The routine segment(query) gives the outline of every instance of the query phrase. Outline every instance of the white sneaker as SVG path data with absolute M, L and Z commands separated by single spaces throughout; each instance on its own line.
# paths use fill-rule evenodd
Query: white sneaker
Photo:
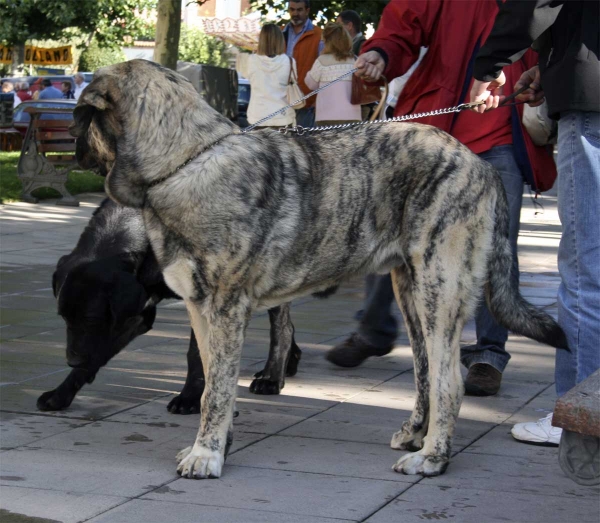
M 562 428 L 553 427 L 551 423 L 553 414 L 551 413 L 535 422 L 516 423 L 511 430 L 512 436 L 517 440 L 526 443 L 547 446 L 558 446 L 560 442 L 562 432 Z

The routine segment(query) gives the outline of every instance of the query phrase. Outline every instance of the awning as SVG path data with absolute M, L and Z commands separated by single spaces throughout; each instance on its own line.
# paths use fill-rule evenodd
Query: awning
M 252 51 L 257 51 L 259 36 L 261 28 L 260 20 L 243 17 L 238 19 L 230 18 L 221 19 L 215 18 L 202 18 L 202 25 L 204 32 L 209 35 L 220 39 L 234 45 Z

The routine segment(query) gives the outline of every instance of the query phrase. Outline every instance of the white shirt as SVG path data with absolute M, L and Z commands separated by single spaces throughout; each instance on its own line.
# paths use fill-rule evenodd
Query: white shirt
M 248 124 L 253 124 L 272 113 L 288 105 L 287 96 L 287 88 L 290 71 L 290 58 L 284 53 L 271 58 L 264 55 L 241 53 L 237 56 L 236 68 L 239 73 L 250 81 L 251 93 L 247 114 Z M 286 125 L 295 123 L 295 112 L 293 108 L 288 108 L 284 113 L 275 116 L 261 125 L 268 126 Z M 294 69 L 297 78 L 295 59 L 291 59 Z
M 75 84 L 74 96 L 76 100 L 78 100 L 83 90 L 88 84 L 89 83 L 83 82 L 79 85 Z

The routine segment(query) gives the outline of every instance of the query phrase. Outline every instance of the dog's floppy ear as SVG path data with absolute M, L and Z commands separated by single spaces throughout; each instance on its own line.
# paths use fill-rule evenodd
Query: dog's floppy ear
M 85 104 L 76 106 L 73 115 L 74 122 L 69 127 L 69 131 L 72 136 L 77 137 L 84 136 L 90 125 L 95 111 L 96 109 L 92 106 Z
M 114 290 L 110 298 L 110 307 L 113 318 L 113 322 L 118 322 L 131 317 L 141 314 L 148 299 L 148 296 L 143 286 L 139 283 L 134 275 L 129 273 L 121 271 L 115 274 L 114 281 Z
M 115 79 L 109 75 L 105 75 L 95 79 L 85 88 L 81 95 L 78 105 L 79 106 L 83 104 L 91 106 L 98 110 L 103 111 L 107 109 L 111 109 L 113 106 L 111 102 L 111 93 L 114 91 L 113 86 Z

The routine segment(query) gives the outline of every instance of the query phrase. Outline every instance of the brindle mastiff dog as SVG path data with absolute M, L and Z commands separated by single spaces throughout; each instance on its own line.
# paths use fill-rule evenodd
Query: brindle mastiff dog
M 391 272 L 395 293 L 407 325 L 414 353 L 417 399 L 412 416 L 392 438 L 392 448 L 417 450 L 401 457 L 393 468 L 399 472 L 432 476 L 443 473 L 450 459 L 452 438 L 463 394 L 459 363 L 459 336 L 483 291 L 496 319 L 513 331 L 559 348 L 567 348 L 564 333 L 551 317 L 527 303 L 512 282 L 506 195 L 496 171 L 450 136 L 434 127 L 408 123 L 358 126 L 350 129 L 287 135 L 268 129 L 245 134 L 201 100 L 190 83 L 179 75 L 147 61 L 135 60 L 101 69 L 79 99 L 73 132 L 78 138 L 78 157 L 84 168 L 98 167 L 105 176 L 108 195 L 121 204 L 142 209 L 149 238 L 168 285 L 185 300 L 205 366 L 206 388 L 202 397 L 200 430 L 193 445 L 179 452 L 177 471 L 189 479 L 221 476 L 228 433 L 231 429 L 244 331 L 253 310 L 285 303 L 305 294 L 335 287 L 356 274 Z

